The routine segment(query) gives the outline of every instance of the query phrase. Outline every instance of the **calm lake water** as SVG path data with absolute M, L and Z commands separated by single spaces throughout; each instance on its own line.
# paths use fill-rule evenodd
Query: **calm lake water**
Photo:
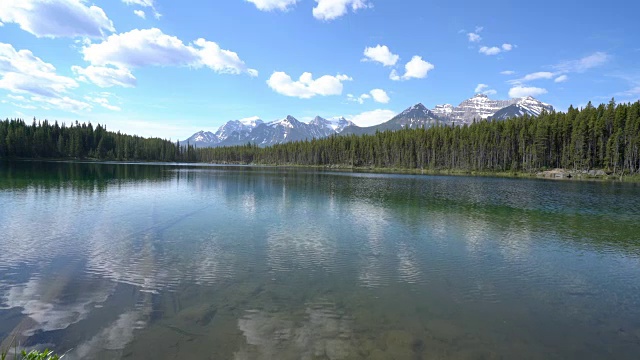
M 384 175 L 280 168 L 35 162 L 0 162 L 0 339 L 6 347 L 12 339 L 27 347 L 50 347 L 72 359 L 620 359 L 638 359 L 640 352 L 640 187 L 636 184 L 458 177 Z

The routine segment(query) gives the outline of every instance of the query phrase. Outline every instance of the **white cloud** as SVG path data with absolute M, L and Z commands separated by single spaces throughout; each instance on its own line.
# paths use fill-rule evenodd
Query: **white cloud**
M 614 95 L 618 102 L 634 102 L 640 99 L 640 74 L 631 72 L 632 73 L 627 72 L 623 73 L 615 73 L 610 76 L 621 79 L 628 83 L 629 89 L 625 91 L 617 92 Z
M 501 51 L 501 49 L 497 47 L 490 47 L 484 46 L 479 49 L 480 54 L 481 53 L 487 55 L 496 55 L 500 53 Z
M 287 96 L 308 99 L 318 95 L 322 96 L 341 95 L 343 90 L 343 86 L 342 82 L 347 81 L 353 80 L 349 76 L 339 74 L 335 76 L 326 75 L 314 80 L 312 74 L 308 72 L 303 73 L 300 77 L 298 81 L 293 81 L 289 75 L 283 72 L 274 72 L 266 83 L 275 91 L 280 94 Z
M 370 93 L 374 101 L 385 104 L 389 103 L 390 99 L 388 95 L 384 90 L 380 89 L 374 89 L 370 91 Z
M 158 28 L 141 30 L 135 29 L 126 33 L 110 35 L 104 42 L 89 45 L 83 48 L 84 59 L 95 65 L 112 65 L 118 67 L 171 66 L 183 66 L 198 63 L 199 57 L 196 50 L 186 45 L 177 37 L 166 35 Z
M 404 80 L 408 80 L 413 78 L 418 79 L 422 79 L 427 77 L 429 71 L 433 70 L 435 67 L 434 65 L 428 62 L 423 60 L 421 56 L 414 56 L 405 66 L 405 74 L 401 76 L 393 69 L 390 75 L 390 79 L 396 81 Z
M 615 95 L 618 96 L 622 96 L 633 97 L 640 96 L 640 86 L 636 86 L 634 87 L 633 87 L 628 90 L 621 92 L 616 93 Z
M 376 109 L 378 110 L 368 111 L 357 115 L 345 116 L 345 118 L 353 122 L 357 125 L 361 127 L 367 127 L 377 125 L 385 122 L 393 118 L 396 114 L 394 111 L 382 109 Z
M 361 61 L 373 61 L 378 62 L 385 66 L 395 66 L 399 59 L 399 55 L 393 54 L 390 50 L 386 45 L 378 45 L 375 47 L 369 47 L 365 48 L 364 53 L 365 58 Z
M 30 110 L 37 109 L 37 107 L 33 105 L 32 105 L 30 100 L 21 95 L 16 95 L 8 94 L 7 97 L 8 98 L 15 101 L 13 102 L 9 102 L 14 106 L 15 106 L 19 108 Z M 9 101 L 3 100 L 2 99 L 2 103 L 6 103 Z
M 538 72 L 527 74 L 522 78 L 506 81 L 514 86 L 521 85 L 526 82 L 538 80 L 543 79 L 552 79 L 561 73 L 557 73 L 545 71 L 540 71 L 542 72 Z M 559 81 L 555 81 L 558 82 L 563 81 L 562 79 Z
M 14 103 L 12 102 L 11 104 L 19 108 L 30 110 L 37 109 L 37 106 L 21 103 Z
M 509 97 L 514 98 L 531 96 L 533 97 L 548 93 L 547 90 L 543 88 L 533 87 L 515 86 L 509 90 Z
M 555 68 L 563 72 L 574 72 L 581 73 L 593 68 L 604 65 L 606 63 L 610 60 L 611 56 L 604 52 L 596 52 L 590 55 L 589 55 L 577 60 L 567 61 L 561 63 L 555 66 Z
M 568 80 L 568 76 L 566 75 L 561 75 L 557 77 L 554 81 L 556 83 L 566 82 Z
M 478 84 L 474 91 L 476 93 L 481 93 L 484 89 L 488 89 L 489 87 L 488 85 L 484 84 Z
M 106 33 L 115 31 L 112 21 L 108 19 L 103 9 L 94 5 L 88 7 L 83 0 L 2 0 L 0 7 L 0 21 L 7 23 L 16 23 L 24 30 L 38 37 L 56 38 L 61 37 L 77 37 L 82 36 L 99 38 L 104 37 Z
M 510 70 L 505 70 L 507 71 L 503 71 L 499 74 L 506 75 L 513 75 L 517 72 Z
M 262 119 L 258 116 L 252 116 L 250 117 L 239 119 L 240 122 L 245 123 L 256 121 Z
M 551 72 L 534 72 L 536 73 L 532 73 L 525 75 L 522 79 L 521 77 L 520 81 L 529 81 L 541 79 L 549 79 L 554 78 L 555 74 Z
M 507 52 L 512 50 L 514 46 L 514 45 L 506 43 L 500 47 L 494 46 L 492 47 L 482 46 L 479 50 L 480 53 L 486 55 L 491 56 L 499 54 L 502 52 Z
M 356 97 L 352 94 L 348 94 L 347 97 L 348 100 L 353 102 L 357 102 L 360 104 L 364 104 L 365 100 L 366 100 L 371 98 L 371 95 L 367 94 L 363 94 L 358 97 Z
M 479 33 L 483 31 L 484 27 L 482 26 L 476 26 L 475 31 L 475 33 Z
M 66 111 L 73 112 L 89 111 L 93 108 L 90 104 L 70 98 L 67 96 L 65 96 L 54 98 L 39 96 L 34 96 L 30 98 L 32 101 L 47 104 Z
M 33 55 L 30 50 L 22 50 L 18 51 L 9 44 L 0 43 L 0 89 L 5 89 L 13 94 L 7 95 L 14 100 L 26 103 L 17 106 L 31 109 L 37 105 L 48 110 L 52 106 L 66 111 L 77 112 L 91 110 L 91 105 L 71 98 L 68 94 L 69 90 L 77 88 L 79 85 L 74 79 L 57 74 L 54 66 Z M 25 95 L 31 95 L 28 100 Z
M 79 66 L 72 66 L 72 70 L 80 81 L 91 82 L 100 87 L 106 88 L 114 86 L 131 87 L 136 87 L 136 79 L 128 68 L 117 68 L 98 66 L 88 66 L 86 69 Z
M 219 73 L 223 73 L 238 74 L 242 72 L 245 72 L 254 77 L 258 75 L 258 71 L 254 69 L 247 69 L 245 64 L 236 53 L 229 50 L 221 49 L 217 43 L 200 38 L 193 43 L 202 49 L 197 50 L 200 59 L 199 62 L 194 65 L 196 66 L 203 65 L 208 67 Z
M 155 7 L 154 0 L 123 0 L 124 3 L 128 5 L 138 5 L 144 7 Z
M 135 29 L 126 33 L 110 35 L 104 42 L 86 45 L 82 50 L 85 60 L 89 61 L 92 65 L 103 66 L 111 65 L 120 69 L 127 69 L 148 66 L 186 66 L 196 68 L 206 66 L 218 73 L 237 74 L 246 73 L 252 76 L 257 76 L 257 70 L 249 69 L 236 53 L 228 50 L 221 49 L 217 43 L 200 38 L 192 44 L 186 45 L 176 37 L 167 35 L 157 28 L 143 30 Z
M 474 91 L 474 92 L 478 94 L 493 95 L 497 94 L 497 91 L 492 89 L 486 84 L 478 84 Z
M 610 57 L 609 55 L 603 52 L 597 52 L 577 60 L 565 61 L 552 67 L 557 71 L 553 72 L 547 71 L 542 71 L 528 74 L 521 78 L 507 81 L 515 87 L 510 90 L 518 93 L 530 90 L 535 91 L 545 91 L 542 93 L 546 93 L 545 89 L 529 87 L 524 87 L 522 83 L 542 79 L 554 79 L 554 83 L 561 83 L 567 81 L 569 78 L 567 73 L 582 73 L 592 68 L 600 66 L 609 61 Z M 509 75 L 505 72 L 502 73 Z
M 71 78 L 58 75 L 54 66 L 41 60 L 28 50 L 23 50 L 17 51 L 11 44 L 0 43 L 0 88 L 8 90 L 14 93 L 38 95 L 46 97 L 56 97 L 70 89 L 77 88 L 79 84 Z
M 319 20 L 329 21 L 345 15 L 350 7 L 354 12 L 360 9 L 371 7 L 367 0 L 315 0 L 317 4 L 313 9 L 313 16 Z
M 390 101 L 390 98 L 386 92 L 382 89 L 374 89 L 367 93 L 363 94 L 356 98 L 353 94 L 348 94 L 346 98 L 350 101 L 357 102 L 362 105 L 365 101 L 365 100 L 372 99 L 376 102 L 386 104 Z
M 262 11 L 271 11 L 276 10 L 285 11 L 289 10 L 292 6 L 296 4 L 298 0 L 247 0 L 246 1 L 255 4 L 256 8 Z
M 117 106 L 113 105 L 110 104 L 108 99 L 105 97 L 98 97 L 84 96 L 85 100 L 95 103 L 107 109 L 114 111 L 121 111 L 121 108 Z
M 482 40 L 481 36 L 475 33 L 469 33 L 467 34 L 469 42 L 478 42 Z
M 142 10 L 135 10 L 133 11 L 135 15 L 143 19 L 146 19 L 146 13 Z
M 156 9 L 155 6 L 155 1 L 153 0 L 122 0 L 125 4 L 130 5 L 135 5 L 143 7 L 149 7 L 153 10 L 154 14 L 154 17 L 159 20 L 162 16 Z M 140 16 L 135 10 L 134 13 L 139 16 L 143 18 L 145 18 L 146 17 Z

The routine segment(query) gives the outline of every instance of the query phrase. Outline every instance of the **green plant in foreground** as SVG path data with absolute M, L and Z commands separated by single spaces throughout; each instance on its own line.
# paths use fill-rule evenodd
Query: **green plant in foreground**
M 33 350 L 28 353 L 23 349 L 19 356 L 14 356 L 14 360 L 59 360 L 62 358 L 59 356 L 54 354 L 51 350 L 46 349 L 43 351 L 39 351 Z M 7 351 L 2 351 L 0 354 L 0 360 L 10 360 L 7 355 L 9 355 Z
M 56 355 L 51 351 L 47 349 L 45 349 L 45 350 L 41 352 L 37 351 L 34 350 L 28 353 L 27 352 L 23 350 L 21 354 L 23 360 L 58 360 L 61 358 L 57 355 Z

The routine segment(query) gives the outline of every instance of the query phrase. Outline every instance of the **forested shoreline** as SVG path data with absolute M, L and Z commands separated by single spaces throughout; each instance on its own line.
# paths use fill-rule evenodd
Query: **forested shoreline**
M 172 161 L 219 163 L 350 167 L 361 168 L 445 171 L 508 172 L 533 172 L 554 168 L 577 170 L 604 169 L 615 174 L 638 174 L 640 170 L 640 102 L 617 104 L 613 101 L 594 107 L 590 103 L 583 109 L 569 108 L 567 112 L 544 113 L 536 117 L 527 116 L 507 120 L 479 121 L 474 124 L 454 127 L 442 126 L 425 129 L 407 129 L 393 132 L 387 131 L 370 135 L 332 136 L 328 138 L 281 144 L 263 148 L 251 143 L 243 146 L 212 148 L 196 148 L 157 138 L 145 138 L 107 131 L 104 127 L 77 123 L 68 126 L 35 121 L 30 126 L 21 120 L 0 120 L 0 157 L 45 158 L 89 158 L 101 160 Z
M 108 131 L 99 123 L 95 128 L 90 124 L 76 122 L 68 126 L 57 122 L 51 123 L 47 120 L 41 121 L 34 119 L 30 126 L 21 119 L 6 120 L 0 122 L 0 157 L 19 158 L 52 159 L 86 159 L 132 161 L 196 161 L 196 152 L 194 146 L 181 146 L 168 140 L 157 138 L 146 138 Z
M 613 100 L 609 103 L 594 107 L 589 103 L 583 110 L 570 107 L 567 112 L 544 113 L 536 117 L 526 116 L 507 120 L 479 121 L 474 124 L 454 127 L 442 126 L 425 129 L 408 129 L 392 132 L 379 132 L 374 135 L 354 136 L 333 136 L 328 138 L 282 144 L 264 148 L 250 144 L 234 147 L 197 149 L 197 161 L 215 163 L 332 166 L 387 169 L 418 169 L 436 171 L 514 172 L 534 172 L 547 169 L 562 168 L 575 170 L 604 169 L 615 174 L 637 174 L 640 170 L 640 101 L 634 103 L 618 104 Z

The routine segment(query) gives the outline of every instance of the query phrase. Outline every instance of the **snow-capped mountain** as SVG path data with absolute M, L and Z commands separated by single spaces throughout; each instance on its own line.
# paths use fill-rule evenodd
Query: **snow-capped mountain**
M 526 109 L 521 106 L 517 104 L 513 104 L 498 111 L 487 119 L 494 120 L 506 120 L 510 118 L 523 116 L 528 113 Z
M 536 116 L 545 111 L 554 111 L 553 107 L 532 97 L 516 98 L 508 100 L 493 100 L 482 94 L 478 94 L 473 97 L 464 101 L 455 107 L 449 104 L 438 105 L 431 111 L 421 103 L 408 108 L 388 121 L 372 127 L 359 127 L 352 122 L 342 117 L 327 119 L 318 116 L 307 123 L 301 122 L 292 116 L 266 123 L 257 117 L 241 120 L 230 121 L 220 127 L 216 133 L 201 131 L 195 134 L 187 140 L 182 142 L 199 147 L 209 147 L 243 145 L 249 143 L 266 146 L 295 141 L 317 138 L 323 138 L 337 134 L 350 135 L 374 134 L 378 131 L 394 131 L 406 128 L 425 128 L 442 125 L 449 126 L 468 124 L 475 120 L 490 119 L 497 119 L 501 120 L 513 117 L 528 115 Z
M 294 117 L 290 115 L 283 119 L 270 122 L 256 127 L 250 135 L 250 141 L 261 146 L 267 146 L 287 142 L 304 140 L 314 138 L 310 133 L 309 125 L 299 121 Z
M 434 109 L 430 110 L 439 117 L 447 117 L 452 115 L 454 107 L 450 104 L 445 104 L 441 105 L 436 105 Z
M 444 123 L 441 119 L 430 110 L 425 107 L 422 103 L 419 103 L 409 108 L 408 108 L 387 122 L 384 123 L 377 126 L 379 131 L 390 130 L 397 130 L 403 128 L 426 128 Z
M 232 146 L 250 143 L 265 146 L 294 141 L 317 138 L 322 138 L 340 133 L 346 128 L 355 124 L 342 117 L 330 119 L 326 119 L 318 116 L 308 123 L 301 122 L 291 115 L 284 118 L 266 123 L 257 117 L 243 120 L 236 120 L 230 121 L 221 126 L 215 134 L 208 132 L 206 137 L 199 132 L 189 139 L 189 144 L 199 147 Z M 181 143 L 186 144 L 187 140 Z
M 253 129 L 259 125 L 264 123 L 261 119 L 257 118 L 250 118 L 252 119 L 230 121 L 225 124 L 221 126 L 215 134 L 221 142 L 226 140 L 230 138 L 237 140 L 241 140 L 245 138 L 250 134 Z
M 422 103 L 419 103 L 409 108 L 408 108 L 388 121 L 378 125 L 364 128 L 355 126 L 351 126 L 345 129 L 343 133 L 346 134 L 354 134 L 358 135 L 365 134 L 374 134 L 378 131 L 394 131 L 406 128 L 428 128 L 433 126 L 449 124 L 447 120 L 444 120 L 425 107 Z
M 450 104 L 438 105 L 432 110 L 434 114 L 447 121 L 457 125 L 469 124 L 476 120 L 488 119 L 490 117 L 498 119 L 494 115 L 500 111 L 508 107 L 511 109 L 502 113 L 515 114 L 521 111 L 521 116 L 526 113 L 530 115 L 539 115 L 543 110 L 554 111 L 551 105 L 543 103 L 532 97 L 517 98 L 506 100 L 493 100 L 484 94 L 476 94 L 475 96 L 462 102 L 458 106 L 454 107 Z M 511 106 L 517 105 L 517 110 Z M 511 117 L 519 115 L 512 115 Z
M 215 146 L 220 143 L 220 139 L 213 132 L 207 131 L 202 130 L 197 132 L 186 140 L 179 143 L 186 145 L 187 143 L 191 145 L 196 145 L 199 147 L 211 147 Z
M 554 107 L 549 104 L 544 103 L 530 96 L 526 97 L 520 98 L 516 104 L 525 110 L 526 110 L 529 115 L 538 116 L 544 111 L 550 112 L 554 111 Z
M 422 103 L 419 103 L 405 110 L 387 123 L 392 123 L 400 126 L 404 128 L 414 128 L 429 127 L 435 124 L 439 124 L 441 120 L 431 111 L 425 107 Z
M 462 102 L 458 106 L 454 107 L 450 104 L 438 105 L 432 111 L 441 118 L 446 120 L 454 124 L 459 124 L 459 125 L 472 123 L 474 120 L 479 120 L 486 119 L 497 112 L 499 110 L 515 103 L 515 100 L 490 100 L 487 95 L 481 94 L 476 94 L 475 96 Z
M 193 135 L 189 139 L 180 142 L 184 145 L 188 143 L 197 147 L 210 147 L 221 146 L 221 143 L 225 142 L 229 143 L 246 144 L 253 129 L 264 122 L 256 116 L 248 119 L 229 121 L 220 127 L 218 129 L 215 134 L 211 132 L 200 131 Z
M 319 131 L 318 135 L 322 134 L 322 136 L 316 136 L 319 137 L 326 137 L 337 133 L 341 133 L 346 127 L 355 125 L 354 123 L 342 117 L 335 118 L 331 119 L 327 119 L 317 116 L 308 124 L 315 126 Z
M 517 103 L 504 108 L 498 111 L 488 119 L 501 120 L 505 120 L 511 118 L 524 116 L 525 115 L 536 116 L 540 115 L 544 111 L 551 112 L 555 110 L 551 105 L 541 102 L 529 96 L 529 97 L 520 98 Z

